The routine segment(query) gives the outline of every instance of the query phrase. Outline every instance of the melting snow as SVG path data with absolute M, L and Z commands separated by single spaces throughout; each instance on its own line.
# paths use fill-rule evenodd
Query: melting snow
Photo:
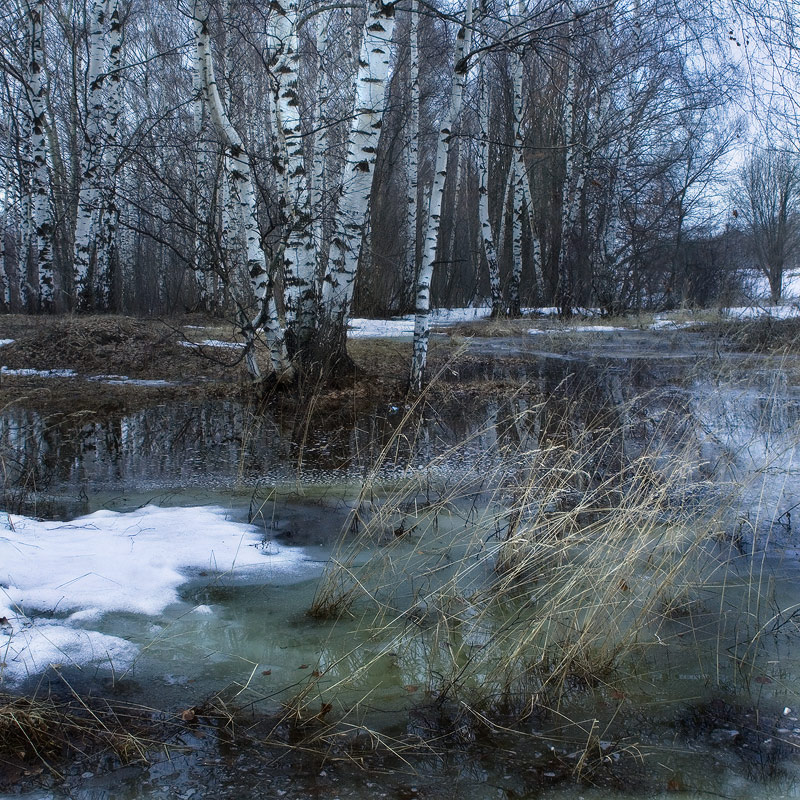
M 302 550 L 264 542 L 256 527 L 227 520 L 225 510 L 216 507 L 164 508 L 149 506 L 130 513 L 102 511 L 68 522 L 45 522 L 9 514 L 0 525 L 0 618 L 0 653 L 0 679 L 20 680 L 47 667 L 51 662 L 79 664 L 113 662 L 115 669 L 133 660 L 137 647 L 122 639 L 78 627 L 108 611 L 156 615 L 179 599 L 178 587 L 187 581 L 186 572 L 203 570 L 226 573 L 255 570 L 272 579 L 305 577 L 310 570 Z M 203 615 L 214 611 L 206 606 L 196 609 Z
M 198 347 L 209 347 L 235 349 L 242 349 L 245 347 L 244 343 L 207 339 L 200 342 L 181 341 L 182 346 L 193 348 Z
M 32 377 L 44 377 L 57 378 L 76 377 L 77 373 L 71 369 L 59 369 L 39 370 L 28 368 L 14 369 L 4 366 L 0 367 L 0 374 L 9 376 Z

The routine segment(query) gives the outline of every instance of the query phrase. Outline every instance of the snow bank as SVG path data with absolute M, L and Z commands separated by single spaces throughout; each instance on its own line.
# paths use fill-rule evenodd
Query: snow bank
M 178 588 L 187 580 L 186 571 L 230 572 L 244 570 L 264 572 L 267 576 L 307 574 L 303 550 L 265 543 L 254 526 L 228 521 L 224 509 L 212 507 L 164 508 L 149 506 L 130 513 L 103 511 L 68 522 L 45 522 L 9 514 L 0 523 L 0 665 L 0 677 L 18 680 L 43 669 L 51 662 L 80 664 L 113 661 L 115 668 L 136 656 L 135 646 L 121 639 L 77 626 L 110 611 L 155 615 L 179 599 Z M 54 619 L 55 614 L 70 614 L 64 619 Z

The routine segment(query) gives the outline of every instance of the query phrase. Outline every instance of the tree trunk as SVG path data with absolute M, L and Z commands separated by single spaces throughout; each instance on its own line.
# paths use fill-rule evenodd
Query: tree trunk
M 571 276 L 567 259 L 570 236 L 574 222 L 572 218 L 571 191 L 575 160 L 574 121 L 576 82 L 576 71 L 572 54 L 572 40 L 574 36 L 574 21 L 571 20 L 568 27 L 567 60 L 567 80 L 563 119 L 563 131 L 565 147 L 565 170 L 561 202 L 561 234 L 557 263 L 558 287 L 556 299 L 562 315 L 569 316 L 572 312 L 572 297 Z
M 43 30 L 44 0 L 31 0 L 28 5 L 30 44 L 30 58 L 27 75 L 29 100 L 31 107 L 31 154 L 33 163 L 32 174 L 32 214 L 36 245 L 39 282 L 39 309 L 48 313 L 54 309 L 53 232 L 52 216 L 50 206 L 48 167 L 48 151 L 46 131 L 46 99 L 47 85 L 45 73 Z
M 354 114 L 349 136 L 341 199 L 337 211 L 328 267 L 322 290 L 322 317 L 318 333 L 317 353 L 327 351 L 332 364 L 346 362 L 346 328 L 351 307 L 364 223 L 368 208 L 385 105 L 384 100 L 385 87 L 389 72 L 389 57 L 394 24 L 395 5 L 385 5 L 379 0 L 370 0 L 361 48 L 357 75 Z
M 471 38 L 473 5 L 472 0 L 467 0 L 464 23 L 457 36 L 453 80 L 448 111 L 444 115 L 444 123 L 439 132 L 433 182 L 428 205 L 422 255 L 416 294 L 415 321 L 413 351 L 410 378 L 411 391 L 421 391 L 427 359 L 428 343 L 430 331 L 430 291 L 437 247 L 445 185 L 447 163 L 454 126 L 461 110 L 468 69 L 465 59 Z
M 290 0 L 282 6 L 275 4 L 271 19 L 271 31 L 276 43 L 273 67 L 275 120 L 280 133 L 281 160 L 275 165 L 284 178 L 283 206 L 285 227 L 283 255 L 284 309 L 290 353 L 306 346 L 313 333 L 316 302 L 316 252 L 311 214 L 309 183 L 307 174 L 298 86 L 300 70 L 300 58 L 297 27 L 298 19 L 296 0 Z
M 485 72 L 486 67 L 485 62 L 481 64 L 479 79 L 479 96 L 478 103 L 480 135 L 480 141 L 478 153 L 479 195 L 478 205 L 482 247 L 486 258 L 490 287 L 492 306 L 492 317 L 503 316 L 504 310 L 500 277 L 496 248 L 490 219 L 488 190 L 489 138 L 489 121 L 490 99 Z
M 81 160 L 81 169 L 74 239 L 74 274 L 77 308 L 82 311 L 89 311 L 94 305 L 92 286 L 92 250 L 95 243 L 92 234 L 97 224 L 101 206 L 102 133 L 104 110 L 103 86 L 106 75 L 104 67 L 105 55 L 105 22 L 106 0 L 93 0 L 90 10 L 89 55 L 87 70 L 88 96 Z
M 412 305 L 417 271 L 417 229 L 418 207 L 420 82 L 419 77 L 419 51 L 418 42 L 419 0 L 412 0 L 409 27 L 409 74 L 410 96 L 409 133 L 406 170 L 407 184 L 406 243 L 401 292 L 401 309 L 404 313 Z
M 231 123 L 218 91 L 214 72 L 208 28 L 209 13 L 207 0 L 195 0 L 193 14 L 196 50 L 202 67 L 203 84 L 208 100 L 211 117 L 223 141 L 230 164 L 225 169 L 239 199 L 237 211 L 246 237 L 247 266 L 251 287 L 257 302 L 258 309 L 253 321 L 240 320 L 240 325 L 246 341 L 246 358 L 249 371 L 254 378 L 260 378 L 260 373 L 254 354 L 256 335 L 263 328 L 269 353 L 272 371 L 282 379 L 291 377 L 284 336 L 279 322 L 272 292 L 272 284 L 268 271 L 256 217 L 256 198 L 249 159 L 239 134 Z

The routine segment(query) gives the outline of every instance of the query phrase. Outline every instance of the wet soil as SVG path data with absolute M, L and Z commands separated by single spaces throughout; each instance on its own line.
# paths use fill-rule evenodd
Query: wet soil
M 280 403 L 293 407 L 312 404 L 317 413 L 338 412 L 403 397 L 411 352 L 410 342 L 391 340 L 355 340 L 348 345 L 357 370 L 333 386 L 306 386 L 256 392 L 243 362 L 233 326 L 214 319 L 192 315 L 167 319 L 141 319 L 119 316 L 43 316 L 7 315 L 0 317 L 0 338 L 15 340 L 0 349 L 0 363 L 8 370 L 71 370 L 77 375 L 67 377 L 3 373 L 0 379 L 0 406 L 15 404 L 53 412 L 97 412 L 148 407 L 159 401 L 246 396 L 271 401 L 280 396 Z M 435 373 L 457 348 L 447 338 L 431 346 L 431 368 Z M 230 343 L 231 347 L 211 346 L 207 341 Z

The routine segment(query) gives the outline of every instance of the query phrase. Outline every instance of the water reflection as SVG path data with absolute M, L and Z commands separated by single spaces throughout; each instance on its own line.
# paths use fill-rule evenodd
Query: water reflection
M 538 358 L 508 366 L 484 360 L 471 361 L 446 378 L 453 391 L 445 388 L 415 414 L 396 404 L 337 417 L 259 411 L 238 401 L 213 399 L 203 403 L 173 403 L 100 417 L 89 413 L 46 415 L 29 407 L 9 406 L 0 413 L 0 445 L 5 473 L 6 505 L 32 492 L 81 498 L 99 491 L 157 490 L 184 487 L 230 488 L 286 483 L 323 484 L 357 481 L 377 464 L 377 475 L 390 479 L 409 469 L 422 469 L 435 460 L 439 470 L 459 470 L 469 463 L 486 462 L 510 450 L 530 451 L 546 443 L 586 444 L 613 429 L 620 433 L 620 447 L 607 458 L 618 458 L 623 447 L 645 448 L 658 434 L 660 447 L 686 441 L 688 429 L 710 474 L 728 479 L 741 475 L 743 457 L 767 459 L 767 453 L 784 452 L 800 417 L 800 398 L 784 370 L 752 370 L 738 383 L 719 379 L 675 361 L 598 359 L 583 362 Z

